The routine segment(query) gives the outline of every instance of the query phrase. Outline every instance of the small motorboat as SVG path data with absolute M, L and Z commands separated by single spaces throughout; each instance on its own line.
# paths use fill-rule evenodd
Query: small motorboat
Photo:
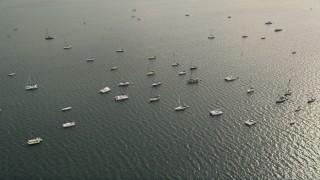
M 120 86 L 126 86 L 130 85 L 130 83 L 125 81 L 123 82 L 121 82 L 117 85 Z
M 119 68 L 116 66 L 113 67 L 109 70 L 113 70 L 111 71 L 116 70 Z
M 271 25 L 273 23 L 270 21 L 268 21 L 264 24 L 267 25 Z
M 283 30 L 284 29 L 278 28 L 273 31 L 278 32 L 279 32 Z
M 160 95 L 156 95 L 158 96 L 154 96 L 149 99 L 149 102 L 153 102 L 161 100 L 160 99 Z
M 15 73 L 12 73 L 8 74 L 8 76 L 15 76 L 17 74 Z
M 124 52 L 124 50 L 123 49 L 120 49 L 116 50 L 116 52 Z
M 76 121 L 71 121 L 73 122 L 68 122 L 63 124 L 63 128 L 67 128 L 72 127 L 76 125 L 75 122 Z
M 71 110 L 73 108 L 71 107 L 68 107 L 61 109 L 62 112 Z
M 223 114 L 223 113 L 220 109 L 217 109 L 210 111 L 210 115 L 213 116 L 218 116 Z
M 29 145 L 33 145 L 41 143 L 43 140 L 42 139 L 38 137 L 39 138 L 32 139 L 27 141 L 28 146 Z
M 247 91 L 248 94 L 252 93 L 256 90 L 252 87 L 250 87 Z
M 72 46 L 68 45 L 66 46 L 64 46 L 63 49 L 67 50 L 72 48 Z
M 284 96 L 280 96 L 276 101 L 276 103 L 282 103 L 286 101 L 288 99 Z
M 152 56 L 148 57 L 149 60 L 153 60 L 156 59 L 156 56 Z
M 180 75 L 185 75 L 186 73 L 186 71 L 182 70 L 184 71 L 180 71 L 179 74 Z
M 251 126 L 257 123 L 258 122 L 253 119 L 248 119 L 250 120 L 245 121 L 245 125 L 250 126 Z
M 230 81 L 234 81 L 238 79 L 238 77 L 230 76 L 229 76 L 225 78 L 225 81 L 230 82 Z
M 158 82 L 155 82 L 151 85 L 154 87 L 158 86 L 162 84 L 159 80 Z
M 155 74 L 155 72 L 153 71 L 149 71 L 148 73 L 147 71 L 147 76 L 151 76 Z
M 212 34 L 208 36 L 208 39 L 214 39 L 216 37 Z
M 306 102 L 310 104 L 311 103 L 315 102 L 316 100 L 317 99 L 312 97 Z
M 302 106 L 298 106 L 295 110 L 295 112 L 298 112 L 302 110 L 301 107 Z
M 91 58 L 87 58 L 87 62 L 91 62 L 95 60 L 94 57 L 89 57 Z

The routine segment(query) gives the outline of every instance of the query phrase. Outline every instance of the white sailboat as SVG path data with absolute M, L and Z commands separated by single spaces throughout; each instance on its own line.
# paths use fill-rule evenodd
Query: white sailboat
M 65 46 L 62 48 L 66 50 L 73 48 L 71 47 L 73 46 L 67 45 L 66 41 L 64 41 Z
M 289 81 L 287 85 L 287 88 L 284 94 L 285 96 L 289 96 L 292 95 L 292 90 L 290 89 L 290 85 L 291 81 L 289 78 Z
M 95 60 L 96 59 L 92 56 L 91 55 L 91 51 L 89 51 L 89 58 L 87 58 L 87 62 L 91 62 Z
M 31 79 L 30 74 L 28 80 L 26 87 L 25 85 L 25 89 L 28 90 L 33 90 L 38 89 L 38 85 L 32 82 Z
M 214 39 L 215 37 L 212 32 L 212 28 L 211 27 L 211 32 L 209 36 L 208 35 L 208 39 Z
M 179 106 L 173 109 L 176 111 L 182 111 L 189 107 L 190 106 L 185 105 L 181 105 L 180 99 L 180 95 L 178 101 Z
M 175 54 L 173 52 L 173 62 L 172 66 L 179 66 L 179 62 L 178 64 L 175 60 Z

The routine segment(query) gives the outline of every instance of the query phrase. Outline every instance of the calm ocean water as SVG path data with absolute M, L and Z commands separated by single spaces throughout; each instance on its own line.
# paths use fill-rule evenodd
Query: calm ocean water
M 0 107 L 2 111 L 0 115 L 0 179 L 320 179 L 320 148 L 320 105 L 318 101 L 309 105 L 305 102 L 311 97 L 320 99 L 319 58 L 320 37 L 319 32 L 320 3 L 314 0 L 245 0 L 241 1 L 235 0 L 150 0 L 92 0 L 0 0 Z M 202 79 L 201 83 L 193 85 L 185 84 L 190 75 L 188 70 L 191 65 L 198 65 L 197 76 Z M 293 95 L 284 104 L 275 104 L 275 100 L 284 92 L 290 78 Z M 27 92 L 24 88 L 29 75 L 39 86 L 38 90 Z M 25 146 L 27 140 L 38 136 L 45 140 L 41 145 Z M 174 112 L 179 99 L 191 107 L 183 112 Z M 122 93 L 128 93 L 129 101 L 115 102 L 113 97 Z M 62 124 L 75 119 L 77 126 L 69 129 L 61 129 Z M 219 108 L 225 113 L 219 117 L 211 117 L 208 111 Z M 251 118 L 257 119 L 257 125 L 247 128 L 243 122 Z M 161 102 L 147 103 L 151 95 L 161 95 Z M 117 83 L 122 80 L 133 82 L 129 87 L 118 87 Z M 226 83 L 224 78 L 231 75 L 240 77 L 237 81 Z M 107 85 L 113 90 L 109 93 L 101 95 L 98 91 Z M 46 27 L 55 39 L 51 41 L 44 40 Z M 257 91 L 249 96 L 245 91 L 252 85 Z M 72 111 L 62 113 L 59 109 L 72 105 Z M 150 87 L 154 81 L 162 81 L 162 85 L 155 88 Z M 180 66 L 172 68 L 173 54 Z M 156 76 L 145 76 L 148 70 L 155 70 Z M 89 64 L 85 61 L 90 56 L 95 56 L 95 61 Z M 62 50 L 66 42 L 72 46 L 72 50 Z M 178 71 L 187 70 L 186 76 L 178 76 Z M 213 41 L 206 38 L 212 32 L 216 37 Z M 303 109 L 295 114 L 294 110 L 299 104 Z M 118 71 L 110 71 L 111 66 L 119 66 Z M 274 28 L 284 28 L 282 32 L 275 33 Z M 123 48 L 125 53 L 115 53 L 118 48 Z M 263 23 L 270 20 L 275 23 L 268 26 Z M 156 56 L 156 60 L 147 60 L 152 55 Z M 17 76 L 9 77 L 10 72 L 15 72 Z M 245 40 L 241 35 L 249 35 Z

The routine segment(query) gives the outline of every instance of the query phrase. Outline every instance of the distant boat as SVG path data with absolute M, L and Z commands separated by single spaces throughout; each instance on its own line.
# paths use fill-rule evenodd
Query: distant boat
M 298 106 L 295 110 L 295 112 L 298 112 L 302 110 L 301 107 L 302 106 Z
M 160 99 L 160 95 L 156 95 L 158 96 L 154 96 L 149 99 L 149 102 L 153 102 L 161 100 Z
M 267 38 L 265 37 L 261 37 L 262 40 L 265 40 Z
M 245 121 L 245 125 L 250 126 L 254 125 L 258 122 L 253 119 L 248 119 L 250 120 Z
M 194 70 L 198 69 L 198 67 L 194 65 L 193 64 L 190 68 L 190 70 Z
M 65 40 L 64 41 L 65 47 L 64 45 L 63 49 L 67 50 L 72 48 L 72 46 L 68 45 L 67 44 Z
M 28 146 L 29 145 L 33 145 L 41 143 L 43 140 L 42 139 L 38 137 L 39 138 L 32 139 L 27 141 Z
M 197 71 L 195 77 L 192 77 L 193 72 L 190 70 L 191 72 L 190 73 L 190 77 L 188 81 L 187 79 L 187 84 L 196 84 L 200 82 L 201 81 L 197 76 Z
M 63 128 L 67 128 L 72 127 L 76 125 L 75 122 L 76 121 L 70 121 L 72 122 L 68 122 L 63 124 Z
M 317 99 L 312 97 L 306 102 L 310 104 L 311 103 L 315 102 L 316 100 Z
M 278 32 L 279 32 L 283 30 L 284 29 L 278 28 L 273 31 Z
M 186 14 L 184 15 L 188 17 L 189 15 L 190 14 Z
M 185 75 L 186 73 L 186 71 L 184 70 L 182 71 L 181 72 L 180 70 L 179 75 Z
M 250 87 L 247 91 L 248 94 L 252 93 L 256 90 L 252 87 Z
M 117 70 L 118 68 L 119 67 L 115 66 L 110 69 L 111 70 Z
M 116 52 L 124 52 L 124 50 L 123 49 L 120 49 L 116 50 Z
M 91 55 L 91 51 L 89 51 L 89 58 L 87 58 L 87 62 L 92 62 L 96 59 L 92 56 Z
M 175 54 L 173 52 L 173 62 L 172 66 L 179 66 L 179 62 L 178 64 L 175 60 Z
M 118 101 L 125 100 L 129 98 L 128 95 L 124 94 L 120 94 L 122 95 L 115 96 L 115 100 Z
M 290 86 L 291 80 L 289 79 L 287 86 L 287 88 L 284 94 L 285 96 L 289 96 L 292 95 L 292 89 L 291 91 Z
M 198 78 L 190 78 L 187 82 L 187 84 L 195 84 L 200 82 L 201 80 Z
M 147 74 L 147 76 L 151 76 L 155 74 L 155 71 L 148 71 Z
M 72 109 L 72 107 L 68 107 L 61 109 L 61 111 L 68 111 Z
M 15 76 L 17 74 L 15 73 L 12 73 L 8 74 L 8 76 Z
M 286 101 L 288 99 L 284 96 L 280 96 L 276 101 L 276 103 L 282 103 Z
M 156 59 L 156 56 L 152 56 L 148 57 L 149 60 L 153 60 Z
M 19 29 L 17 28 L 12 29 L 15 30 L 15 31 Z
M 155 82 L 151 85 L 154 87 L 158 86 L 162 84 L 159 80 L 158 82 Z
M 179 106 L 173 109 L 176 111 L 182 111 L 189 107 L 190 106 L 185 105 L 181 105 L 180 99 L 180 95 L 178 101 Z
M 220 109 L 217 109 L 210 111 L 210 115 L 213 116 L 218 116 L 223 114 L 223 113 Z
M 111 91 L 111 88 L 107 87 L 105 87 L 99 91 L 101 94 L 107 93 L 107 92 Z
M 230 76 L 229 76 L 225 78 L 225 81 L 230 82 L 230 81 L 234 81 L 238 79 L 238 77 Z
M 91 58 L 87 58 L 87 62 L 91 62 L 95 60 L 95 58 L 93 57 L 89 57 Z
M 228 18 L 231 18 L 231 16 L 228 16 Z
M 293 49 L 292 54 L 296 54 L 295 47 L 294 50 Z
M 211 27 L 211 32 L 209 36 L 208 35 L 208 39 L 214 39 L 215 37 L 212 32 L 212 28 Z
M 38 85 L 34 83 L 32 83 L 30 75 L 29 74 L 29 78 L 26 86 L 25 87 L 26 90 L 33 90 L 38 89 Z
M 267 25 L 271 25 L 273 23 L 270 21 L 268 21 L 264 24 Z
M 63 49 L 67 50 L 72 48 L 72 46 L 68 45 L 66 46 L 64 46 Z
M 117 85 L 120 86 L 126 86 L 130 85 L 130 83 L 125 81 L 121 82 Z
M 48 40 L 53 40 L 54 38 L 53 37 L 49 35 L 48 30 L 46 27 L 46 35 L 45 39 Z
M 248 36 L 247 35 L 243 35 L 242 38 L 247 38 Z

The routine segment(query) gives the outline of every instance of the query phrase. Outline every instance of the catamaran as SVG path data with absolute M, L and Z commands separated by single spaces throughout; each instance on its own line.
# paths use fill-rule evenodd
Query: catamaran
M 125 100 L 129 98 L 128 95 L 124 94 L 120 94 L 122 95 L 115 96 L 115 100 L 118 101 Z
M 111 88 L 107 87 L 104 87 L 104 88 L 100 90 L 100 94 L 101 92 L 103 94 L 108 92 L 111 91 Z

